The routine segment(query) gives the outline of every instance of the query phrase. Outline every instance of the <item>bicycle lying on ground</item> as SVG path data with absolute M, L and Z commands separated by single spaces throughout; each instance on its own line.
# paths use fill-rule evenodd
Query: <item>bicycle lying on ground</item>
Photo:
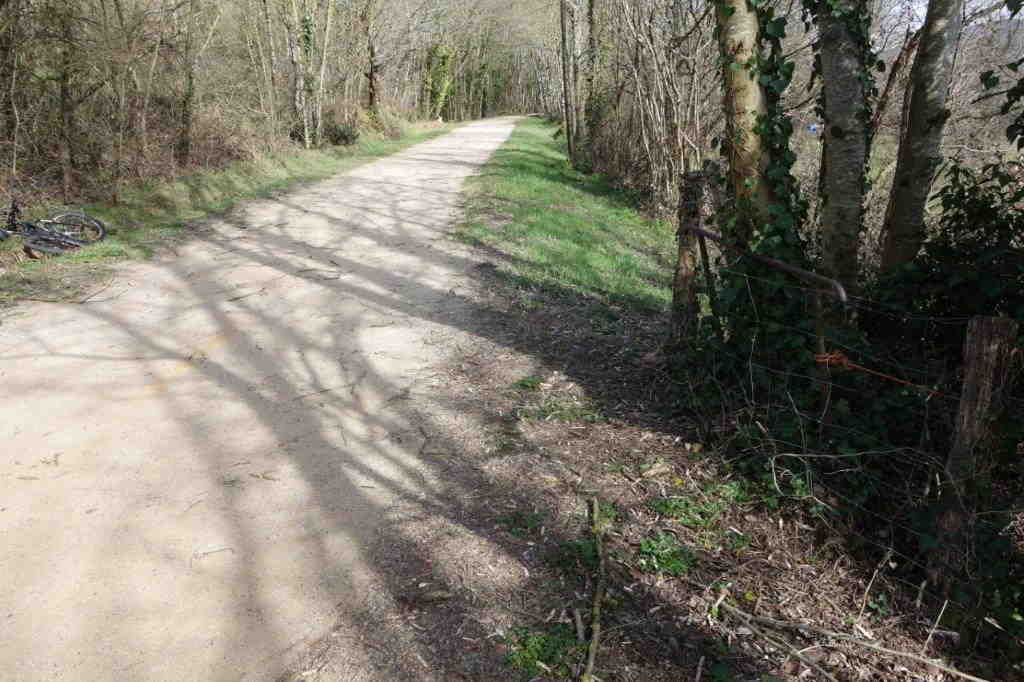
M 42 254 L 58 255 L 101 240 L 106 236 L 106 228 L 102 222 L 82 212 L 72 212 L 59 214 L 51 218 L 32 222 L 19 220 L 22 212 L 16 201 L 12 199 L 4 225 L 0 229 L 0 242 L 15 234 L 20 234 L 24 242 L 23 247 L 26 253 L 36 259 Z

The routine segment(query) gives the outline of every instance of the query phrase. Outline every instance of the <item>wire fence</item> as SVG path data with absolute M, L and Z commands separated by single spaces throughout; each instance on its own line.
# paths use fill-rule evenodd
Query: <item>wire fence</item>
M 734 447 L 739 456 L 758 460 L 780 493 L 794 493 L 783 481 L 802 478 L 801 494 L 823 510 L 822 520 L 842 520 L 844 535 L 856 535 L 858 544 L 900 567 L 886 572 L 887 580 L 902 587 L 903 597 L 919 605 L 927 600 L 963 622 L 972 621 L 975 640 L 1008 636 L 1015 646 L 1024 646 L 1024 592 L 1010 588 L 1024 573 L 1024 481 L 1016 462 L 995 461 L 996 442 L 987 443 L 977 452 L 973 472 L 961 478 L 949 476 L 946 459 L 955 439 L 963 384 L 962 348 L 950 348 L 949 339 L 966 339 L 973 316 L 931 316 L 907 311 L 886 302 L 853 295 L 840 296 L 819 286 L 782 282 L 728 267 L 720 267 L 716 277 L 739 278 L 751 292 L 751 305 L 758 306 L 753 284 L 762 292 L 783 292 L 807 309 L 806 320 L 771 319 L 766 306 L 756 310 L 755 334 L 791 335 L 802 339 L 805 351 L 780 363 L 777 351 L 764 352 L 760 337 L 716 345 L 709 364 L 729 367 L 730 377 L 710 372 L 697 380 L 714 386 L 732 410 L 719 412 L 722 433 L 734 432 L 737 425 L 759 430 L 759 436 Z M 943 562 L 934 552 L 933 509 L 946 485 L 986 492 L 966 500 L 972 528 L 965 566 L 945 566 L 952 571 L 967 569 L 967 580 L 954 590 L 935 583 L 933 570 Z M 866 335 L 842 333 L 813 322 L 825 299 L 834 316 L 866 320 L 904 339 L 904 344 L 871 341 Z M 1024 414 L 1024 390 L 1000 396 L 1004 414 Z M 1001 435 L 1001 448 L 1024 456 L 1024 430 Z M 994 561 L 987 543 L 999 537 L 1012 554 Z M 875 420 L 839 413 L 841 409 L 880 410 Z M 944 336 L 940 353 L 929 347 L 929 338 L 938 332 Z M 781 416 L 798 426 L 781 435 L 776 428 Z M 1019 369 L 1024 351 L 1017 347 L 1011 356 Z M 875 443 L 872 447 L 836 447 L 842 443 Z M 994 562 L 1006 567 L 996 576 Z M 802 387 L 804 400 L 795 396 Z

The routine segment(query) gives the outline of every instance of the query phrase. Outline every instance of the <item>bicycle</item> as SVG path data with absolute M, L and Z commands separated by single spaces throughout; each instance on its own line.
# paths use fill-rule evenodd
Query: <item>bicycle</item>
M 38 258 L 40 254 L 59 255 L 69 250 L 77 249 L 101 240 L 106 236 L 106 228 L 102 222 L 81 212 L 71 212 L 59 214 L 49 219 L 44 219 L 34 222 L 20 220 L 21 210 L 16 201 L 12 199 L 4 225 L 0 229 L 0 241 L 19 233 L 24 242 L 23 249 L 31 258 Z

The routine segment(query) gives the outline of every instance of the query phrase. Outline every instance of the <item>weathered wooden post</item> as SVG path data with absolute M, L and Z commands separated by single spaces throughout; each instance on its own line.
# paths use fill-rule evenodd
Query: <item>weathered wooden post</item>
M 978 478 L 984 471 L 979 448 L 991 435 L 990 424 L 1000 413 L 1013 376 L 1013 367 L 1020 353 L 1015 349 L 1019 323 L 1011 319 L 977 316 L 969 321 L 964 348 L 964 378 L 956 425 L 955 439 L 945 464 L 946 481 L 940 496 L 935 524 L 937 546 L 930 556 L 928 574 L 933 583 L 941 585 L 948 594 L 952 581 L 964 567 L 968 546 L 968 529 L 971 522 Z

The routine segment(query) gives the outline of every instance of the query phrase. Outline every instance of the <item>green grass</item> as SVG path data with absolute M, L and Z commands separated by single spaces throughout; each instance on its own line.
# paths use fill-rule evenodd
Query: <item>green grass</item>
M 519 410 L 518 415 L 523 419 L 532 419 L 546 421 L 583 421 L 593 423 L 601 422 L 603 417 L 599 410 L 588 401 L 579 399 L 562 399 L 555 397 L 542 400 L 537 405 Z
M 538 391 L 543 381 L 542 377 L 531 375 L 530 376 L 526 376 L 519 379 L 513 383 L 513 387 L 525 391 Z
M 647 219 L 637 212 L 632 199 L 599 176 L 587 176 L 569 168 L 561 143 L 551 137 L 557 128 L 534 117 L 520 121 L 510 139 L 497 151 L 480 175 L 470 181 L 467 217 L 457 232 L 462 240 L 503 253 L 498 272 L 525 289 L 539 289 L 556 294 L 583 295 L 604 303 L 653 312 L 665 311 L 671 297 L 671 278 L 675 256 L 674 237 L 668 224 Z M 616 320 L 607 319 L 604 324 L 612 329 Z
M 666 533 L 658 533 L 642 540 L 638 552 L 638 563 L 643 570 L 653 573 L 661 573 L 671 576 L 679 576 L 689 572 L 696 560 L 694 555 L 673 536 Z
M 531 512 L 515 511 L 499 517 L 498 522 L 512 535 L 520 538 L 536 534 L 541 529 L 546 518 L 545 514 L 538 512 Z
M 353 146 L 310 150 L 298 150 L 234 164 L 221 170 L 195 172 L 171 182 L 138 185 L 123 189 L 119 205 L 91 204 L 84 207 L 88 213 L 104 221 L 108 227 L 108 237 L 103 242 L 45 262 L 34 262 L 20 256 L 21 244 L 19 238 L 0 243 L 0 306 L 26 298 L 69 299 L 92 286 L 112 262 L 147 258 L 159 247 L 188 236 L 189 222 L 225 211 L 241 200 L 266 196 L 301 182 L 321 180 L 447 132 L 452 126 L 418 127 L 398 140 L 365 133 Z M 56 207 L 30 207 L 26 216 L 37 217 L 54 212 Z
M 599 556 L 596 542 L 591 538 L 585 538 L 568 541 L 560 545 L 552 555 L 552 562 L 556 567 L 569 574 L 580 574 L 591 575 L 597 569 L 599 562 Z
M 648 506 L 663 517 L 680 521 L 682 524 L 696 528 L 710 528 L 732 507 L 747 502 L 747 493 L 738 482 L 727 482 L 711 487 L 702 498 L 698 499 L 693 496 L 670 496 L 653 498 L 647 502 Z
M 564 624 L 556 624 L 543 629 L 533 630 L 523 627 L 512 628 L 507 639 L 509 650 L 506 659 L 507 663 L 531 677 L 547 673 L 562 677 L 570 675 L 570 664 L 580 657 L 583 647 L 577 640 L 572 628 Z

